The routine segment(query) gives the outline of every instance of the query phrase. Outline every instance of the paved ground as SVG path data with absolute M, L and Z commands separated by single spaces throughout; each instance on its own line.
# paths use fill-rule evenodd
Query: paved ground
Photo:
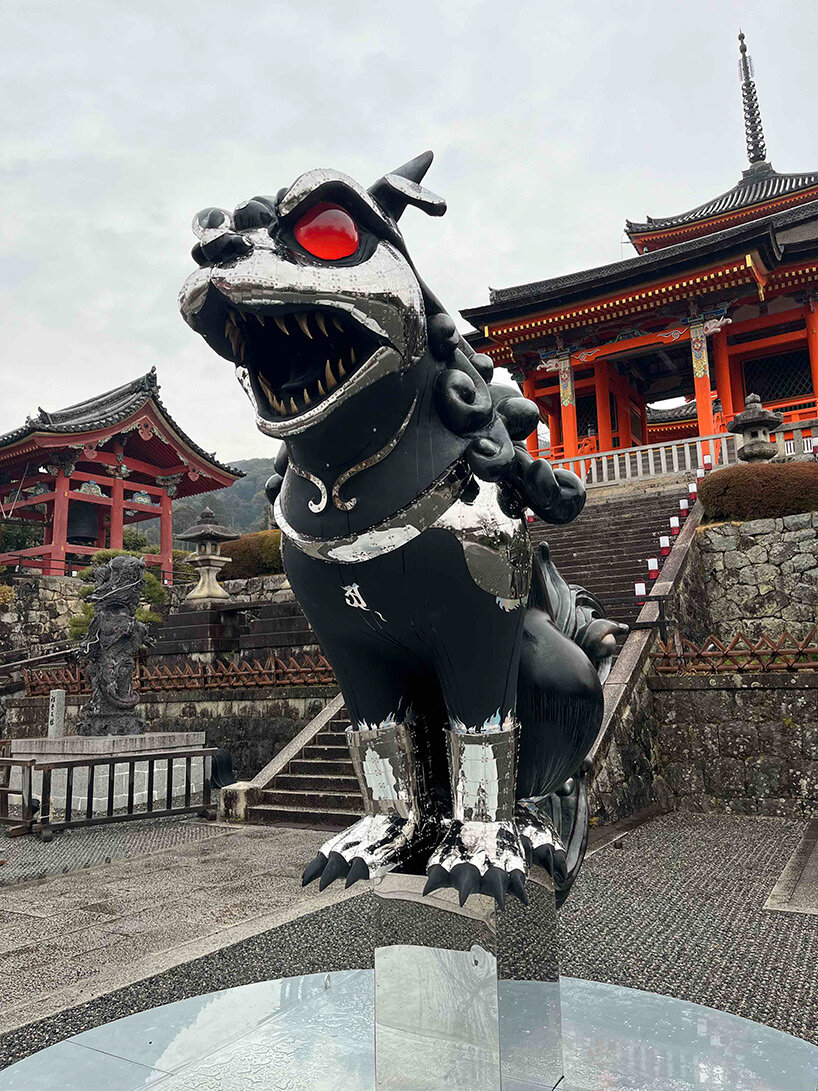
M 298 879 L 303 861 L 311 857 L 323 834 L 296 830 L 210 828 L 210 836 L 153 854 L 0 891 L 3 981 L 12 989 L 0 1012 L 0 1066 L 87 1028 L 155 1005 L 251 981 L 362 965 L 368 918 L 364 899 L 338 891 L 301 890 Z M 664 993 L 742 1015 L 818 1043 L 818 916 L 765 910 L 764 903 L 801 839 L 805 823 L 773 818 L 670 815 L 652 821 L 597 851 L 586 863 L 577 887 L 560 915 L 564 974 Z

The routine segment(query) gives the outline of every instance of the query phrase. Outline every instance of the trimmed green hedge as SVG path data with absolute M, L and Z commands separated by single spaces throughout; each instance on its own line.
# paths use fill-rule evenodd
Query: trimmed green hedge
M 231 557 L 231 562 L 222 569 L 221 579 L 239 579 L 267 575 L 278 574 L 283 571 L 280 541 L 281 530 L 273 529 L 246 534 L 236 540 L 224 543 L 221 550 L 223 554 Z
M 698 491 L 704 510 L 704 522 L 741 521 L 762 518 L 772 518 L 818 510 L 818 461 L 799 462 L 743 464 L 714 471 L 700 481 Z

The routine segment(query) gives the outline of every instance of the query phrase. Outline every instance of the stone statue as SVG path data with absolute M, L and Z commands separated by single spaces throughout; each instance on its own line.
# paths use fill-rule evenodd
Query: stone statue
M 85 661 L 85 673 L 90 683 L 92 694 L 82 713 L 76 732 L 81 735 L 130 735 L 145 732 L 145 723 L 134 711 L 139 699 L 133 692 L 133 672 L 139 649 L 147 643 L 147 626 L 134 617 L 140 601 L 144 582 L 145 562 L 140 556 L 115 556 L 105 564 L 95 565 L 93 571 L 95 589 L 88 599 L 94 606 L 95 613 L 86 636 L 79 645 L 78 652 Z
M 529 455 L 523 442 L 539 422 L 539 412 L 514 383 L 496 380 L 492 359 L 474 350 L 416 270 L 397 222 L 408 206 L 441 216 L 446 203 L 420 184 L 433 158 L 427 152 L 364 188 L 343 172 L 313 169 L 273 196 L 256 196 L 231 211 L 208 207 L 194 218 L 196 270 L 179 296 L 182 315 L 215 351 L 235 365 L 254 406 L 259 430 L 283 442 L 267 490 L 282 537 L 284 565 L 291 585 L 335 671 L 350 714 L 349 746 L 363 794 L 365 817 L 327 842 L 304 873 L 304 882 L 354 881 L 400 868 L 427 874 L 426 892 L 454 886 L 462 904 L 472 892 L 525 899 L 529 860 L 548 866 L 563 898 L 582 861 L 588 824 L 584 760 L 602 722 L 602 676 L 622 626 L 605 619 L 597 602 L 558 579 L 546 553 L 534 556 L 526 525 L 526 508 L 552 524 L 572 521 L 585 505 L 585 486 L 575 475 Z

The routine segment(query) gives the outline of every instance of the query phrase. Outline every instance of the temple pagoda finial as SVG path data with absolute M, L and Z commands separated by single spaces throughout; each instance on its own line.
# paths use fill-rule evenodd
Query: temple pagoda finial
M 754 75 L 752 60 L 748 53 L 744 33 L 740 29 L 738 37 L 740 45 L 739 74 L 741 84 L 744 118 L 746 144 L 749 161 L 753 165 L 766 162 L 766 147 L 756 89 L 753 77 Z

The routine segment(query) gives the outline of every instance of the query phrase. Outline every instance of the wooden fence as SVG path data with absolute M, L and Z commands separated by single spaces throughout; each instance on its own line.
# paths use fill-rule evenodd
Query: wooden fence
M 333 685 L 336 677 L 323 654 L 313 656 L 279 658 L 271 655 L 264 661 L 250 660 L 233 663 L 216 662 L 212 663 L 188 662 L 175 665 L 161 665 L 153 666 L 140 662 L 136 666 L 134 676 L 134 690 L 138 692 L 291 686 L 296 685 Z M 61 667 L 27 670 L 22 673 L 28 696 L 45 696 L 53 689 L 63 689 L 70 694 L 90 694 L 90 688 L 80 663 Z
M 700 646 L 676 633 L 666 641 L 657 641 L 657 650 L 651 653 L 656 669 L 663 673 L 691 674 L 700 673 L 738 673 L 768 671 L 818 670 L 818 624 L 801 641 L 787 632 L 777 638 L 764 634 L 757 638 L 752 638 L 741 632 L 725 643 L 711 634 Z

